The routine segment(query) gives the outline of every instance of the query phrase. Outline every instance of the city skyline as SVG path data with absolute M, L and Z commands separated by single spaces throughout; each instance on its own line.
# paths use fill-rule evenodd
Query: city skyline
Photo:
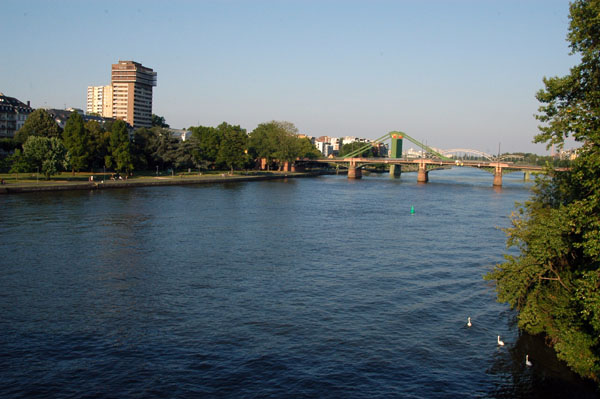
M 185 128 L 195 125 L 215 126 L 224 120 L 250 130 L 268 120 L 286 120 L 295 124 L 300 132 L 313 136 L 355 136 L 373 139 L 391 130 L 400 130 L 439 148 L 464 147 L 495 153 L 500 142 L 502 151 L 548 153 L 543 146 L 530 143 L 537 131 L 535 92 L 543 87 L 542 77 L 563 76 L 578 60 L 570 55 L 565 38 L 568 26 L 568 1 L 506 1 L 358 2 L 274 2 L 177 2 L 167 5 L 157 2 L 18 2 L 10 0 L 2 4 L 7 18 L 0 30 L 6 35 L 19 31 L 19 41 L 6 45 L 13 56 L 0 59 L 0 91 L 37 107 L 57 108 L 72 107 L 86 109 L 86 87 L 104 83 L 115 60 L 132 60 L 151 67 L 161 75 L 161 84 L 153 90 L 153 113 L 163 116 L 172 127 Z

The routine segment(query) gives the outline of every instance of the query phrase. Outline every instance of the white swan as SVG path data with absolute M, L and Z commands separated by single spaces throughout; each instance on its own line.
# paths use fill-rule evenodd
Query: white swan
M 497 341 L 498 345 L 500 346 L 504 346 L 504 342 L 500 340 L 500 336 L 498 334 Z
M 470 327 L 472 326 L 471 319 L 469 316 L 468 319 L 467 326 Z
M 528 353 L 526 356 L 526 363 L 525 361 L 526 366 L 531 367 L 532 365 L 533 364 L 529 361 L 528 357 Z

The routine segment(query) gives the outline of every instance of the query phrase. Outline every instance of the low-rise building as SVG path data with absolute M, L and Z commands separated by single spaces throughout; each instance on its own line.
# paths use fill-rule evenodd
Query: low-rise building
M 101 125 L 103 125 L 107 122 L 113 122 L 117 120 L 113 118 L 107 118 L 100 116 L 96 115 L 82 114 L 82 110 L 73 108 L 64 110 L 58 109 L 48 109 L 46 110 L 59 126 L 63 130 L 69 118 L 73 112 L 77 112 L 81 114 L 84 122 L 92 121 L 92 120 L 97 122 Z M 127 124 L 127 128 L 131 129 L 131 125 Z
M 329 143 L 328 142 L 316 141 L 315 144 L 316 148 L 323 154 L 323 156 L 327 157 L 332 154 L 333 154 L 333 146 Z
M 182 141 L 185 141 L 191 137 L 192 133 L 191 131 L 184 129 L 177 129 L 169 128 L 169 130 L 173 136 Z
M 13 97 L 8 97 L 1 93 L 0 94 L 0 138 L 12 138 L 18 130 L 22 127 L 30 113 L 33 112 L 33 108 L 31 108 L 28 100 L 26 104 Z

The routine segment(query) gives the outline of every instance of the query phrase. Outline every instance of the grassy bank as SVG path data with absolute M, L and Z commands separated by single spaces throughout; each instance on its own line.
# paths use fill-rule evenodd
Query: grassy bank
M 74 190 L 84 190 L 135 187 L 195 184 L 221 183 L 226 182 L 276 179 L 314 176 L 320 174 L 315 172 L 302 173 L 267 171 L 249 171 L 247 172 L 237 172 L 231 175 L 226 172 L 214 172 L 167 174 L 137 173 L 132 176 L 118 178 L 113 173 L 91 173 L 87 172 L 71 173 L 63 173 L 53 176 L 48 180 L 34 173 L 22 174 L 0 174 L 0 178 L 5 182 L 0 185 L 0 194 L 22 193 L 29 192 Z

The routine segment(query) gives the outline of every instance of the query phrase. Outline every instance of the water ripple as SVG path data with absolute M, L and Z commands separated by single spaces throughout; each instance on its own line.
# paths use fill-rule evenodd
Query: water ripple
M 376 175 L 351 183 L 344 176 L 224 185 L 148 188 L 94 192 L 54 193 L 3 197 L 0 250 L 4 255 L 0 270 L 0 396 L 8 398 L 154 397 L 351 398 L 559 397 L 567 393 L 579 397 L 596 397 L 595 388 L 573 376 L 538 339 L 520 334 L 514 323 L 514 313 L 496 301 L 493 289 L 481 276 L 503 258 L 505 236 L 497 227 L 507 227 L 514 202 L 527 199 L 529 187 L 508 174 L 502 191 L 492 190 L 490 177 L 479 171 L 454 169 L 433 173 L 430 185 L 416 185 L 413 173 L 404 174 L 399 181 Z M 521 362 L 527 352 L 537 363 L 529 370 Z M 499 333 L 508 344 L 502 349 L 495 344 Z M 469 315 L 474 326 L 465 326 Z

